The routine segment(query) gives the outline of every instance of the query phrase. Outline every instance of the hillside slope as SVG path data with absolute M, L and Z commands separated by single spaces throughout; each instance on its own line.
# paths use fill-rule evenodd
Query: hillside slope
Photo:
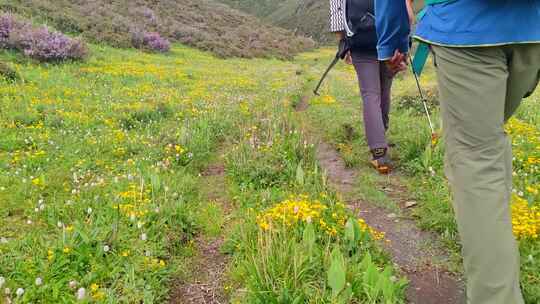
M 273 56 L 283 58 L 290 57 L 300 51 L 306 50 L 314 45 L 311 39 L 296 36 L 292 32 L 260 22 L 257 18 L 230 8 L 226 4 L 217 3 L 213 0 L 152 0 L 114 1 L 98 0 L 85 1 L 77 0 L 0 0 L 0 10 L 12 12 L 49 24 L 61 31 L 82 36 L 93 42 L 105 42 L 116 47 L 129 47 L 134 33 L 142 31 L 156 31 L 172 40 L 205 50 L 211 51 L 220 56 L 256 57 Z
M 311 0 L 220 0 L 220 1 L 259 17 L 264 20 L 270 23 L 281 27 L 286 28 L 312 38 L 323 43 L 332 41 L 332 36 L 328 34 L 328 19 L 329 1 Z
M 270 23 L 296 32 L 316 40 L 323 43 L 333 42 L 334 38 L 328 32 L 329 4 L 329 0 L 233 0 L 219 0 L 229 5 L 257 16 Z M 418 11 L 423 6 L 423 0 L 415 0 L 415 6 Z

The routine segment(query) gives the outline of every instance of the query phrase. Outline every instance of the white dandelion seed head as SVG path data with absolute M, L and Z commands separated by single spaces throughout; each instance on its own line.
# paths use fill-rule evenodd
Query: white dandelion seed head
M 108 252 L 110 251 L 110 247 L 107 245 L 106 244 L 103 248 L 103 251 L 107 253 Z
M 27 224 L 30 225 L 32 224 L 32 220 L 27 220 Z
M 38 277 L 37 279 L 36 277 L 35 284 L 36 286 L 40 286 L 44 283 L 43 282 L 42 278 Z
M 85 288 L 82 288 L 82 287 L 77 290 L 77 300 L 84 300 L 86 296 L 86 292 Z
M 87 210 L 87 214 L 89 214 L 89 215 L 93 212 L 92 208 L 89 207 Z
M 19 298 L 20 297 L 24 294 L 25 290 L 23 288 L 19 288 L 16 290 L 16 294 Z
M 146 233 L 142 233 L 140 238 L 141 238 L 142 241 L 146 241 L 147 239 L 147 234 Z

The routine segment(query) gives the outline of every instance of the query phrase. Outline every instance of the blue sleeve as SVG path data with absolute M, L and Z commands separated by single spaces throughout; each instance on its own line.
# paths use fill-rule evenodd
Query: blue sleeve
M 376 27 L 378 38 L 378 45 L 377 47 L 379 60 L 386 60 L 392 57 L 395 51 L 398 50 L 403 53 L 407 53 L 409 46 L 410 25 L 405 0 L 375 0 L 375 5 Z

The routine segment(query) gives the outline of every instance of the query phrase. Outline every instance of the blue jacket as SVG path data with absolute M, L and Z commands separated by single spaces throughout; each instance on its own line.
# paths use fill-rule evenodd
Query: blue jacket
M 523 43 L 540 43 L 540 0 L 453 0 L 445 3 L 435 4 L 427 7 L 424 14 L 418 21 L 415 38 L 436 45 L 463 47 L 488 46 Z M 408 52 L 408 41 L 409 27 L 405 0 L 375 0 L 375 6 L 376 24 L 379 41 L 378 46 L 379 59 L 385 60 L 391 57 L 396 49 L 404 52 Z

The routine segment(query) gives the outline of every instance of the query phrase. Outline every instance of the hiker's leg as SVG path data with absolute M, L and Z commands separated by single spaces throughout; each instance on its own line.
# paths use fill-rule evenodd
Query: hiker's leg
M 507 80 L 509 75 L 507 59 L 502 47 L 476 48 L 449 48 L 433 46 L 436 57 L 446 151 L 446 169 L 453 193 L 453 203 L 463 250 L 464 265 L 467 281 L 467 295 L 469 304 L 523 304 L 519 283 L 519 254 L 517 244 L 513 235 L 509 208 L 510 192 L 508 186 L 508 177 L 512 173 L 507 164 L 509 155 L 509 142 L 503 128 L 507 90 Z
M 389 129 L 389 124 L 390 120 L 389 116 L 391 105 L 391 89 L 393 77 L 392 73 L 389 70 L 384 63 L 380 62 L 380 72 L 381 94 L 381 107 L 383 123 L 386 131 Z
M 358 76 L 361 94 L 363 101 L 363 107 L 364 127 L 368 144 L 370 150 L 388 147 L 385 136 L 385 131 L 381 109 L 381 94 L 380 69 L 379 62 L 375 56 L 357 54 L 353 53 L 352 60 Z
M 513 45 L 505 47 L 509 58 L 509 70 L 508 87 L 505 111 L 505 121 L 507 121 L 514 113 L 519 106 L 524 96 L 530 95 L 536 87 L 540 78 L 540 44 L 526 44 L 522 45 Z

